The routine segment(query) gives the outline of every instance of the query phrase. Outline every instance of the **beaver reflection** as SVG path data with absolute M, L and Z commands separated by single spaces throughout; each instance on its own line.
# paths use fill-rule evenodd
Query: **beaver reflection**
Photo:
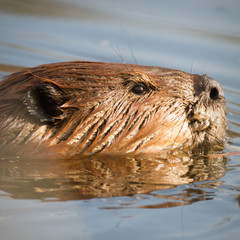
M 200 181 L 213 181 L 212 184 L 222 184 L 216 181 L 225 174 L 225 159 L 221 157 L 217 158 L 192 158 L 185 156 L 172 157 L 167 160 L 156 156 L 146 157 L 132 157 L 128 156 L 108 157 L 100 157 L 95 155 L 84 158 L 74 158 L 62 160 L 56 159 L 21 159 L 15 162 L 4 160 L 0 162 L 0 189 L 11 193 L 13 198 L 35 198 L 45 200 L 51 199 L 60 200 L 85 199 L 103 197 L 126 196 L 132 196 L 138 194 L 149 194 L 154 191 L 158 190 L 174 188 L 178 185 L 192 183 Z M 168 207 L 190 203 L 194 201 L 206 200 L 210 198 L 206 193 L 203 185 L 201 190 L 197 190 L 192 187 L 185 191 L 176 195 L 166 195 L 162 196 L 156 193 L 154 195 L 164 201 L 158 207 L 166 207 L 166 201 Z M 208 185 L 208 188 L 212 186 Z
M 127 153 L 151 153 L 180 148 L 188 152 L 197 147 L 204 149 L 214 145 L 222 145 L 225 139 L 226 116 L 225 101 L 223 90 L 217 81 L 205 75 L 189 74 L 181 71 L 157 67 L 95 62 L 67 62 L 44 65 L 33 68 L 26 69 L 6 77 L 0 84 L 0 144 L 2 149 L 18 152 L 39 149 L 61 155 L 72 156 L 77 154 L 110 153 L 118 154 Z

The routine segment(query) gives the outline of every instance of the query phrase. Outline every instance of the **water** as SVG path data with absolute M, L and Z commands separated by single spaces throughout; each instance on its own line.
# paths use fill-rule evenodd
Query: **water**
M 5 156 L 0 160 L 0 237 L 5 240 L 14 239 L 140 239 L 239 239 L 240 211 L 240 155 L 230 155 L 209 158 L 184 156 L 179 156 L 169 161 L 155 157 L 150 158 L 120 157 L 93 157 L 86 159 L 68 159 L 9 158 Z M 214 1 L 203 0 L 199 1 L 184 0 L 158 1 L 128 1 L 92 0 L 84 1 L 72 0 L 14 1 L 0 0 L 0 77 L 24 67 L 53 62 L 76 60 L 85 60 L 134 63 L 167 67 L 201 74 L 206 73 L 215 78 L 223 85 L 227 101 L 229 141 L 224 148 L 224 152 L 240 151 L 240 106 L 239 102 L 240 88 L 240 32 L 239 28 L 240 18 L 239 12 L 240 4 L 237 0 L 222 1 L 218 0 Z

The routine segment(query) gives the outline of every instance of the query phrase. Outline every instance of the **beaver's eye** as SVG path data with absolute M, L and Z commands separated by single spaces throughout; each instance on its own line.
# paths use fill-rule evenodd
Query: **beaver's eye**
M 146 85 L 141 83 L 138 83 L 134 85 L 131 90 L 134 94 L 140 95 L 144 95 L 147 91 L 148 89 Z

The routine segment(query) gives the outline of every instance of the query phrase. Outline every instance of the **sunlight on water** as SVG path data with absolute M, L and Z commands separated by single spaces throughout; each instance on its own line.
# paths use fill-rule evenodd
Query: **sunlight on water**
M 75 157 L 71 159 L 43 158 L 36 156 L 26 158 L 0 154 L 0 235 L 1 239 L 101 239 L 176 239 L 239 239 L 240 209 L 240 175 L 239 153 L 231 155 L 219 156 L 179 155 L 164 159 L 159 156 L 106 156 Z M 202 74 L 207 74 L 215 78 L 223 85 L 227 102 L 229 139 L 223 151 L 225 153 L 240 152 L 240 106 L 239 102 L 240 90 L 240 57 L 239 4 L 238 0 L 222 1 L 192 1 L 188 0 L 158 1 L 116 1 L 104 0 L 100 2 L 95 0 L 83 1 L 72 0 L 14 1 L 0 1 L 0 77 L 27 67 L 53 62 L 76 60 L 85 60 L 134 63 L 167 67 Z

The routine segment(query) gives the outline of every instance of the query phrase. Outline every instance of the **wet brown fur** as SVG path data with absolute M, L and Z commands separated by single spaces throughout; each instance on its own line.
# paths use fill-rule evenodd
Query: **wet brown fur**
M 226 115 L 224 94 L 220 85 L 215 81 L 208 83 L 210 77 L 191 74 L 176 70 L 156 67 L 126 64 L 77 61 L 79 62 L 69 62 L 48 64 L 26 69 L 8 76 L 0 84 L 0 141 L 2 148 L 12 146 L 21 146 L 21 148 L 32 145 L 34 148 L 51 149 L 55 152 L 66 155 L 97 153 L 126 153 L 131 152 L 142 153 L 155 152 L 177 148 L 190 149 L 221 143 L 225 139 Z M 56 101 L 60 103 L 59 108 L 60 114 L 53 117 L 54 124 L 46 124 L 38 121 L 26 102 L 26 92 L 32 87 L 40 84 L 50 85 L 57 89 Z M 132 90 L 135 85 L 142 83 L 147 88 L 146 93 L 141 95 L 134 94 Z M 213 87 L 217 89 L 216 99 L 210 97 L 209 93 Z

